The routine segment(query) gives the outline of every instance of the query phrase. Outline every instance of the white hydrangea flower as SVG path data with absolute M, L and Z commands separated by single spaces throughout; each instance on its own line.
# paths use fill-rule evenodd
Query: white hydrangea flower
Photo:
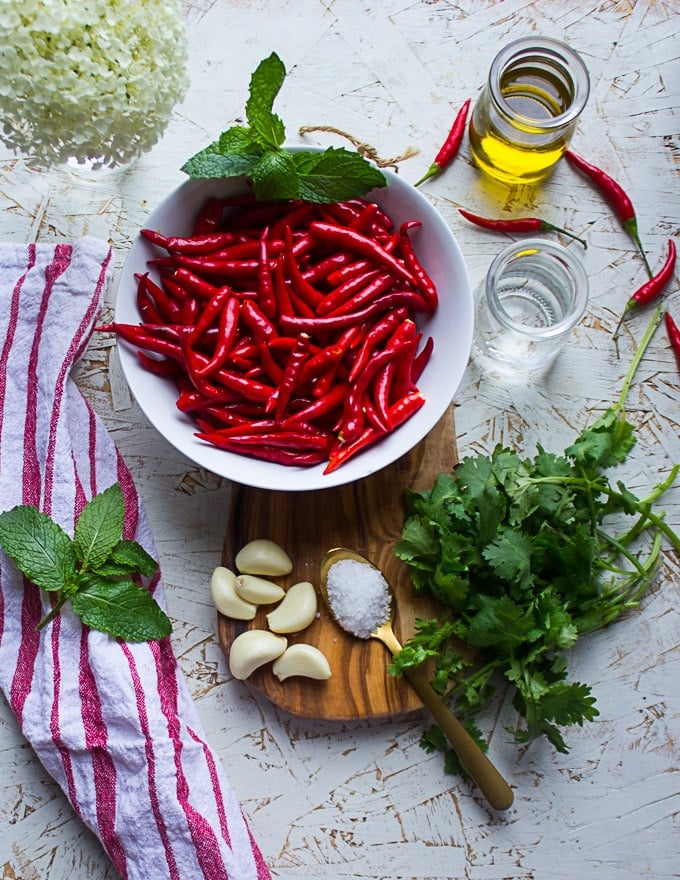
M 185 25 L 178 0 L 0 0 L 0 139 L 8 148 L 32 155 L 40 164 L 49 165 L 75 158 L 81 162 L 92 160 L 111 166 L 123 164 L 153 147 L 167 126 L 174 106 L 182 100 L 187 90 Z

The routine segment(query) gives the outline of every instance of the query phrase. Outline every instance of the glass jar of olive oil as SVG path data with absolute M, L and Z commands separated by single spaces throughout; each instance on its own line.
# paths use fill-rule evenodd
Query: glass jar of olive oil
M 469 133 L 471 153 L 478 167 L 493 178 L 510 184 L 535 183 L 545 179 L 567 147 L 579 117 L 587 102 L 590 86 L 588 72 L 580 56 L 566 44 L 555 39 L 530 37 L 517 40 L 502 49 L 491 65 L 487 84 L 475 106 L 470 122 Z

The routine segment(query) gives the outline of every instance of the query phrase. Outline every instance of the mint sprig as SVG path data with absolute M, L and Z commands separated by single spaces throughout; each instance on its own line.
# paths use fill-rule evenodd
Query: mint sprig
M 128 641 L 149 641 L 169 635 L 172 629 L 170 621 L 148 591 L 133 580 L 137 576 L 151 577 L 157 569 L 157 563 L 138 542 L 121 538 L 126 508 L 120 484 L 116 483 L 96 496 L 85 506 L 76 523 L 73 539 L 52 519 L 32 505 L 20 505 L 0 514 L 0 546 L 26 578 L 40 588 L 54 594 L 56 600 L 51 610 L 37 625 L 41 630 L 70 599 L 73 611 L 85 625 Z
M 373 189 L 387 186 L 387 181 L 383 173 L 357 153 L 343 148 L 329 148 L 322 152 L 285 150 L 285 129 L 282 119 L 271 109 L 286 77 L 285 67 L 277 54 L 273 53 L 260 63 L 251 77 L 246 112 L 247 126 L 234 126 L 223 132 L 217 140 L 190 158 L 180 169 L 193 178 L 224 178 L 244 176 L 249 180 L 258 201 L 274 201 L 297 199 L 318 203 L 336 202 L 361 196 Z

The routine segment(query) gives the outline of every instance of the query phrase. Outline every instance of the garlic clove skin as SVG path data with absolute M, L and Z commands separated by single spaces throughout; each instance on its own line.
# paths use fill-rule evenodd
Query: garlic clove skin
M 265 630 L 252 629 L 241 633 L 232 643 L 229 654 L 229 665 L 232 676 L 236 679 L 245 680 L 258 668 L 280 657 L 288 647 L 286 638 Z
M 284 597 L 285 593 L 284 589 L 280 586 L 268 580 L 252 575 L 244 574 L 236 577 L 235 584 L 235 589 L 238 595 L 245 601 L 258 605 L 272 604 L 279 601 Z
M 235 564 L 238 571 L 244 574 L 263 575 L 271 577 L 282 576 L 291 573 L 293 567 L 290 559 L 284 550 L 276 543 L 267 539 L 255 539 L 242 547 L 235 557 Z
M 314 646 L 302 643 L 296 643 L 287 648 L 285 652 L 276 659 L 272 667 L 272 671 L 280 681 L 295 676 L 300 676 L 320 680 L 325 680 L 331 677 L 331 671 L 327 659 L 323 653 Z
M 243 599 L 236 591 L 236 575 L 229 569 L 223 566 L 218 566 L 213 571 L 210 582 L 210 592 L 213 603 L 219 612 L 233 619 L 242 620 L 253 620 L 257 611 L 257 606 Z
M 310 625 L 316 616 L 318 604 L 316 591 L 310 582 L 304 581 L 295 584 L 288 589 L 280 604 L 271 612 L 266 615 L 269 628 L 275 633 L 292 633 L 301 631 Z

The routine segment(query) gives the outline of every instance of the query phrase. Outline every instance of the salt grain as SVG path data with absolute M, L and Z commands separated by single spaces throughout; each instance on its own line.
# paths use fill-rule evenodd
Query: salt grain
M 328 570 L 326 587 L 329 604 L 336 619 L 341 627 L 357 637 L 366 639 L 388 618 L 390 609 L 390 593 L 388 584 L 382 573 L 370 564 L 351 559 L 343 559 L 334 563 Z

